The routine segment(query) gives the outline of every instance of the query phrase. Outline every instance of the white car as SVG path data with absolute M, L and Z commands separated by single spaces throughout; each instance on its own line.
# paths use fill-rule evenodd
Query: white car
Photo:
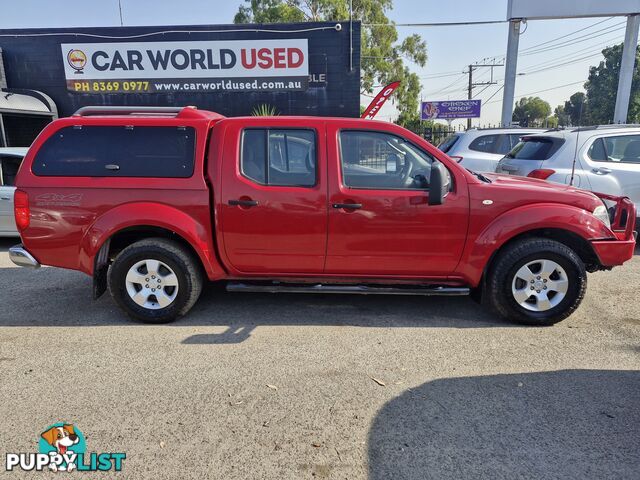
M 505 174 L 527 176 L 564 184 L 572 183 L 576 187 L 596 192 L 629 197 L 636 207 L 637 213 L 640 208 L 640 125 L 608 125 L 607 126 L 583 127 L 569 130 L 549 131 L 542 134 L 525 136 L 521 142 L 499 162 L 495 172 Z M 574 158 L 575 170 L 571 181 Z
M 514 127 L 512 128 L 478 129 L 472 129 L 462 132 L 457 132 L 448 137 L 438 145 L 439 149 L 451 157 L 459 161 L 461 165 L 470 170 L 477 172 L 494 172 L 499 160 L 516 146 L 523 135 L 546 131 L 542 129 Z
M 16 226 L 14 216 L 14 205 L 15 177 L 21 164 L 23 159 L 29 148 L 15 147 L 2 147 L 0 150 L 0 237 L 15 237 L 19 236 Z

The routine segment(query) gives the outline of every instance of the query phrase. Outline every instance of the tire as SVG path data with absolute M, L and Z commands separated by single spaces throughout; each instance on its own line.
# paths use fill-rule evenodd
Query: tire
M 108 271 L 108 284 L 111 295 L 122 310 L 133 319 L 148 323 L 167 323 L 187 313 L 196 302 L 202 290 L 203 278 L 202 270 L 198 259 L 176 242 L 162 238 L 149 238 L 131 244 L 118 254 Z
M 518 241 L 508 246 L 498 255 L 489 272 L 485 293 L 488 304 L 499 314 L 509 320 L 526 325 L 549 326 L 559 322 L 571 315 L 579 306 L 585 294 L 587 283 L 587 277 L 585 267 L 581 259 L 572 249 L 557 241 L 541 238 L 530 238 Z

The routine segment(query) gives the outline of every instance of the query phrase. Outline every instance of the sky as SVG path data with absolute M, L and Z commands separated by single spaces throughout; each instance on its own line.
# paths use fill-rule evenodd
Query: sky
M 602 57 L 599 52 L 606 46 L 623 42 L 625 17 L 529 21 L 520 37 L 516 99 L 522 96 L 539 96 L 551 104 L 552 109 L 561 104 L 574 92 L 583 90 L 582 84 L 587 78 L 590 65 L 597 65 Z M 398 27 L 400 39 L 416 32 L 427 42 L 428 60 L 425 67 L 409 64 L 410 68 L 421 77 L 423 101 L 467 99 L 468 76 L 462 73 L 473 63 L 501 63 L 506 52 L 508 24 L 435 27 Z M 117 0 L 0 0 L 0 29 L 40 27 L 115 26 L 121 25 Z M 153 25 L 218 24 L 231 23 L 242 0 L 121 0 L 123 25 Z M 397 23 L 458 22 L 506 19 L 507 0 L 457 0 L 452 2 L 439 0 L 394 0 L 394 9 L 388 12 L 388 18 Z M 493 74 L 496 85 L 476 87 L 473 97 L 483 99 L 482 117 L 473 121 L 474 125 L 490 125 L 500 121 L 504 67 L 496 67 Z M 474 71 L 474 81 L 485 82 L 490 80 L 490 68 L 480 68 Z M 387 105 L 378 115 L 385 120 L 392 120 L 396 114 L 395 106 Z M 362 104 L 369 100 L 362 96 Z

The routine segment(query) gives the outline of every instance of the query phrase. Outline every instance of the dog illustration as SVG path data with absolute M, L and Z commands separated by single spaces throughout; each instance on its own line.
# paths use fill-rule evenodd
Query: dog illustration
M 69 424 L 65 424 L 58 427 L 53 427 L 40 435 L 45 441 L 56 449 L 58 455 L 62 456 L 67 453 L 68 447 L 75 445 L 79 442 L 79 438 L 75 433 L 73 425 Z M 66 467 L 62 466 L 58 467 L 55 463 L 50 463 L 49 466 L 53 471 L 62 470 L 71 471 L 75 469 L 76 465 L 73 463 L 69 463 Z

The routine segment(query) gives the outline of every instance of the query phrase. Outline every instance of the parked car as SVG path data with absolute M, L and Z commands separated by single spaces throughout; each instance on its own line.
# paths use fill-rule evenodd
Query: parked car
M 568 130 L 562 130 L 527 136 L 510 152 L 500 161 L 496 169 L 498 173 L 533 177 L 558 183 L 569 184 L 588 190 L 618 196 L 628 196 L 636 206 L 636 212 L 640 207 L 640 126 L 630 126 L 611 125 L 607 126 L 585 127 Z M 575 158 L 575 171 L 572 171 Z
M 13 203 L 15 187 L 15 179 L 19 168 L 28 149 L 15 147 L 0 147 L 0 237 L 15 237 L 19 236 L 16 226 L 14 216 L 14 207 Z
M 602 200 L 592 193 L 569 187 L 559 188 L 541 180 L 471 173 L 420 137 L 394 124 L 359 119 L 306 117 L 227 117 L 193 108 L 84 107 L 71 118 L 58 119 L 44 129 L 30 149 L 16 181 L 15 217 L 24 244 L 10 248 L 10 257 L 17 265 L 37 267 L 42 264 L 83 271 L 92 277 L 96 299 L 108 288 L 116 302 L 131 317 L 149 322 L 167 322 L 187 313 L 198 299 L 204 280 L 224 281 L 229 291 L 435 295 L 465 295 L 471 293 L 505 317 L 526 324 L 554 324 L 576 310 L 586 290 L 586 272 L 607 269 L 631 259 L 634 251 L 634 205 L 626 198 L 614 199 L 618 214 L 612 223 Z
M 438 145 L 439 149 L 459 162 L 465 168 L 478 172 L 495 172 L 498 161 L 516 146 L 523 135 L 546 131 L 542 129 L 526 128 L 517 128 L 476 129 L 470 129 L 463 132 L 457 132 L 448 137 Z

